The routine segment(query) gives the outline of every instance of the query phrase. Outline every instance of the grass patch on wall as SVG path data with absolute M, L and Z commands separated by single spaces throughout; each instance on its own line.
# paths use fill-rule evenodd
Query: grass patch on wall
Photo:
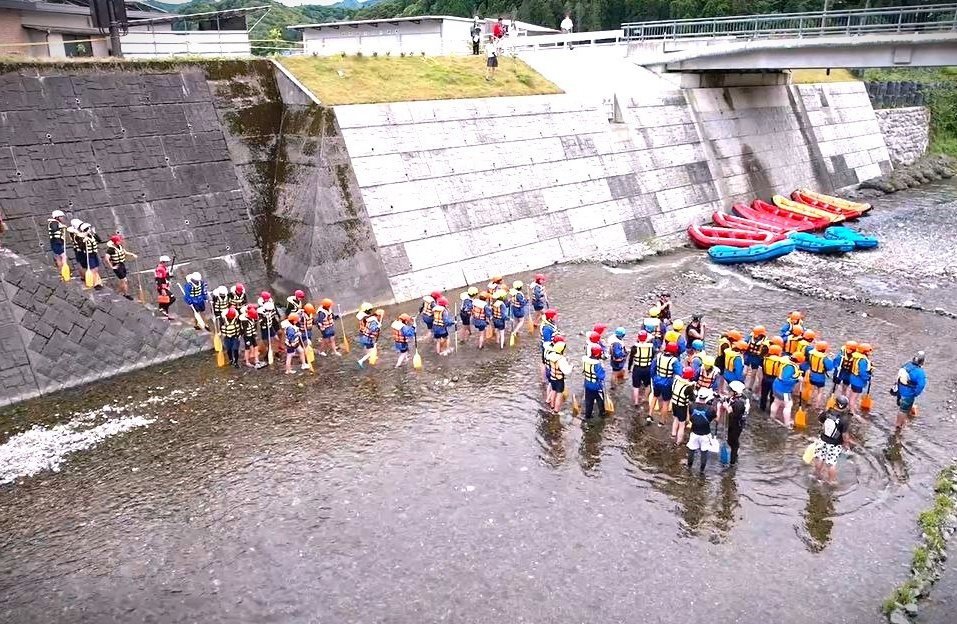
M 941 153 L 957 157 L 957 67 L 944 67 L 942 68 L 910 69 L 903 68 L 893 69 L 877 69 L 867 70 L 864 75 L 866 81 L 882 82 L 907 81 L 933 84 L 935 86 L 927 91 L 927 99 L 931 114 L 929 153 Z
M 502 58 L 493 81 L 485 81 L 485 56 L 445 57 L 412 56 L 398 57 L 340 56 L 328 57 L 298 56 L 277 59 L 326 105 L 393 102 L 402 101 L 535 95 L 561 93 L 558 88 L 519 59 Z

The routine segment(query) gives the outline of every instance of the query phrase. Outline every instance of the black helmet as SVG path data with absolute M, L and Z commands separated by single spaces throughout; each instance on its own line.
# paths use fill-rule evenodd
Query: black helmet
M 838 396 L 835 401 L 835 405 L 840 409 L 845 409 L 848 407 L 849 403 L 848 399 L 843 396 Z

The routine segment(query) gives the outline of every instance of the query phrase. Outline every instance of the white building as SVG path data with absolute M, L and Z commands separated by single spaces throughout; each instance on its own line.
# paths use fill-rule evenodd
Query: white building
M 305 54 L 327 56 L 343 54 L 352 55 L 359 53 L 397 56 L 401 54 L 416 55 L 423 53 L 430 56 L 453 55 L 466 55 L 472 53 L 471 29 L 473 24 L 473 19 L 448 16 L 417 16 L 396 18 L 295 25 L 288 27 L 302 32 Z M 538 34 L 551 34 L 559 31 L 522 22 L 507 22 L 516 37 Z M 485 33 L 490 32 L 492 20 L 480 20 L 479 24 Z

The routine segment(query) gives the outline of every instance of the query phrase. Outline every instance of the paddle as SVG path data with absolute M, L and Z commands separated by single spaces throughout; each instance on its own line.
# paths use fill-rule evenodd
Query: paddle
M 346 353 L 351 353 L 350 343 L 349 343 L 345 326 L 341 311 L 341 305 L 337 304 L 337 308 L 339 313 L 339 317 L 340 325 L 342 329 L 343 337 L 343 347 Z
M 311 372 L 315 373 L 313 362 L 315 358 L 311 345 L 309 345 L 305 337 L 304 333 L 300 333 L 300 344 L 304 350 L 305 360 L 310 371 Z
M 60 272 L 61 278 L 63 282 L 70 282 L 71 276 L 70 269 L 68 263 L 64 257 L 63 263 Z
M 610 395 L 603 390 L 605 411 L 609 414 L 613 414 L 615 411 L 615 407 L 612 399 Z
M 207 329 L 205 322 L 200 315 L 193 305 L 191 303 L 187 305 L 191 308 L 196 324 L 203 330 Z M 186 299 L 185 290 L 181 284 L 177 283 L 185 300 Z
M 87 262 L 86 261 L 87 267 L 84 277 L 84 282 L 87 289 L 93 288 L 95 284 L 94 276 L 91 270 L 88 268 L 89 266 L 90 255 L 88 249 L 87 249 L 85 253 Z M 84 245 L 86 248 L 86 243 L 84 240 Z
M 812 389 L 810 382 L 810 371 L 807 371 L 804 376 L 802 383 L 801 398 L 803 403 L 809 403 L 811 399 Z
M 416 331 L 414 335 L 414 339 L 415 351 L 412 362 L 414 370 L 423 370 L 423 364 L 421 356 L 420 356 L 417 344 L 417 327 L 415 327 Z
M 804 404 L 803 397 L 801 397 L 798 410 L 795 414 L 794 419 L 794 427 L 802 429 L 806 427 L 806 414 L 803 406 Z
M 267 343 L 268 347 L 267 354 L 267 361 L 269 365 L 273 365 L 274 359 L 273 346 L 271 338 L 271 320 L 265 321 L 266 322 L 267 334 Z
M 573 394 L 572 397 L 573 401 L 572 406 L 572 414 L 575 416 L 579 415 L 580 411 L 580 407 L 579 403 L 577 399 L 577 394 Z
M 873 406 L 873 400 L 870 394 L 871 380 L 869 380 L 867 388 L 865 394 L 861 399 L 860 406 L 863 411 L 870 411 Z
M 826 403 L 826 409 L 833 409 L 836 404 L 836 399 L 835 395 L 838 382 L 836 375 L 832 386 L 832 390 L 828 399 Z

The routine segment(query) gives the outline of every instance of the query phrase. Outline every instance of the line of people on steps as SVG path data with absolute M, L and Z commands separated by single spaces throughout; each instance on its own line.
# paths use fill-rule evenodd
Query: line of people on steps
M 815 451 L 821 474 L 834 469 L 839 454 L 834 448 L 852 443 L 847 431 L 849 418 L 870 409 L 870 385 L 873 374 L 872 345 L 848 340 L 832 355 L 829 344 L 805 327 L 802 313 L 792 311 L 777 334 L 771 336 L 764 326 L 755 326 L 747 335 L 733 329 L 718 335 L 716 355 L 707 354 L 705 343 L 707 329 L 700 315 L 693 315 L 687 324 L 681 319 L 671 320 L 670 296 L 662 294 L 658 305 L 650 308 L 629 348 L 624 345 L 627 331 L 621 326 L 605 341 L 606 324 L 597 324 L 585 334 L 587 341 L 581 367 L 585 420 L 593 418 L 596 404 L 600 417 L 612 403 L 606 395 L 607 374 L 603 362 L 607 359 L 612 378 L 620 382 L 630 372 L 633 406 L 649 405 L 645 424 L 666 425 L 670 417 L 674 444 L 682 445 L 686 424 L 690 421 L 691 431 L 687 444 L 689 469 L 699 452 L 703 472 L 709 450 L 717 451 L 721 445 L 711 433 L 712 423 L 728 416 L 728 464 L 737 462 L 740 436 L 750 409 L 750 397 L 759 399 L 761 410 L 770 412 L 772 418 L 791 430 L 793 404 L 799 402 L 798 416 L 805 419 L 804 402 L 820 411 L 821 441 Z M 546 386 L 545 401 L 557 413 L 568 394 L 566 382 L 573 368 L 567 357 L 565 337 L 557 330 L 557 310 L 546 308 L 541 328 L 541 375 Z M 926 388 L 922 352 L 901 368 L 893 391 L 901 411 L 896 425 L 900 431 L 909 415 L 917 414 L 914 401 Z M 573 414 L 578 410 L 575 396 Z
M 48 220 L 48 232 L 50 249 L 53 255 L 56 266 L 64 281 L 69 281 L 71 272 L 66 253 L 66 245 L 68 241 L 74 252 L 74 260 L 88 286 L 98 290 L 103 289 L 102 278 L 99 272 L 100 260 L 100 245 L 104 246 L 106 263 L 113 271 L 118 281 L 118 292 L 127 299 L 133 299 L 129 293 L 127 259 L 139 257 L 124 247 L 123 238 L 118 234 L 113 234 L 105 244 L 92 225 L 74 217 L 67 226 L 65 213 L 60 210 L 53 210 Z

